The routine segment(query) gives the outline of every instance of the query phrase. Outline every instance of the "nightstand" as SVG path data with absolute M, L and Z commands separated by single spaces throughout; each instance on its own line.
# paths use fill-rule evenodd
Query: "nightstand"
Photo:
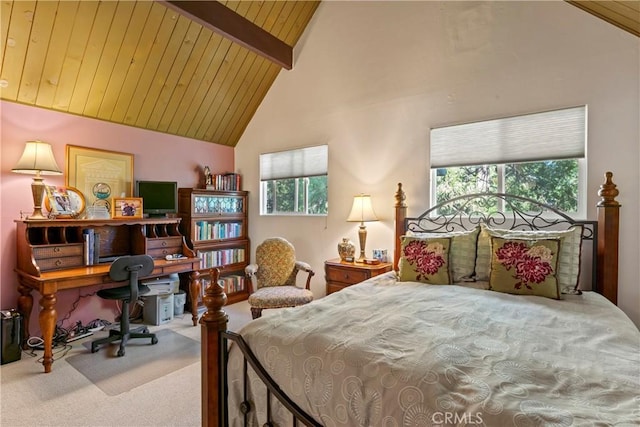
M 352 262 L 345 262 L 338 259 L 333 259 L 325 261 L 326 294 L 328 295 L 349 286 L 392 270 L 392 263 L 382 263 L 375 265 L 371 265 Z

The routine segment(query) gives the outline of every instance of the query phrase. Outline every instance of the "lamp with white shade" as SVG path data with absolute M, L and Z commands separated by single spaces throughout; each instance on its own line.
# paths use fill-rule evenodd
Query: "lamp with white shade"
M 354 197 L 352 208 L 347 220 L 350 222 L 360 222 L 359 231 L 360 255 L 356 262 L 364 263 L 365 257 L 365 248 L 367 232 L 364 223 L 365 222 L 379 221 L 373 209 L 370 195 L 361 194 Z
M 51 145 L 42 141 L 36 140 L 27 142 L 22 156 L 12 171 L 16 173 L 29 174 L 35 175 L 32 184 L 32 193 L 34 204 L 34 209 L 33 214 L 27 219 L 46 219 L 42 212 L 42 202 L 45 187 L 41 175 L 61 175 L 62 173 L 56 162 Z

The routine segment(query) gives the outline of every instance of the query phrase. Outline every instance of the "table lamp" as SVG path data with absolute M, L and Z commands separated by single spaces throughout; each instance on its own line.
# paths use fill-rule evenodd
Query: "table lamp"
M 35 141 L 27 141 L 23 154 L 18 163 L 12 170 L 14 173 L 31 174 L 36 174 L 31 185 L 34 204 L 34 210 L 32 215 L 26 219 L 47 219 L 42 213 L 42 202 L 45 187 L 41 175 L 61 175 L 62 173 L 57 164 L 50 144 L 37 140 Z
M 352 208 L 347 220 L 349 222 L 360 222 L 359 231 L 360 255 L 356 262 L 363 263 L 365 258 L 365 248 L 367 231 L 364 222 L 368 222 L 377 221 L 378 219 L 372 207 L 371 199 L 370 195 L 361 194 L 354 197 Z

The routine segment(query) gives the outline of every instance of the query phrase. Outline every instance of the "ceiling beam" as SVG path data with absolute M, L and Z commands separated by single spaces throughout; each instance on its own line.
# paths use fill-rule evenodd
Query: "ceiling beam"
M 289 70 L 293 69 L 293 48 L 271 34 L 217 1 L 158 1 L 162 4 L 213 31 L 233 41 Z

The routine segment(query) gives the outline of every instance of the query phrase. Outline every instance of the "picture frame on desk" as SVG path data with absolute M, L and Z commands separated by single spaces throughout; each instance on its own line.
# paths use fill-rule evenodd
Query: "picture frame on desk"
M 112 218 L 143 218 L 143 199 L 135 197 L 128 197 L 126 198 L 113 198 L 112 203 Z
M 66 152 L 65 183 L 67 187 L 75 187 L 84 195 L 87 206 L 108 206 L 108 201 L 113 197 L 133 197 L 133 176 L 134 158 L 133 154 L 71 145 L 66 145 Z
M 49 212 L 51 217 L 56 218 L 77 218 L 85 211 L 85 200 L 83 195 L 80 191 L 73 187 L 53 186 L 48 185 L 44 187 L 46 191 L 45 208 Z

